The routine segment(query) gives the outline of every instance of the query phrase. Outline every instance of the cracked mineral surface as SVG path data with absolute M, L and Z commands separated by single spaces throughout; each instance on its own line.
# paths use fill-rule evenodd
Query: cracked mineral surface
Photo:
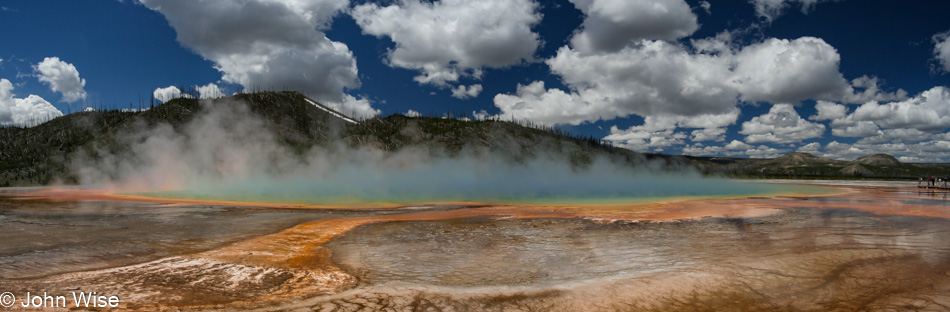
M 28 291 L 64 294 L 74 290 L 91 290 L 121 298 L 119 310 L 526 311 L 945 311 L 950 307 L 950 204 L 943 193 L 921 192 L 908 187 L 836 185 L 834 194 L 679 200 L 607 206 L 547 206 L 483 204 L 356 209 L 269 207 L 155 200 L 124 201 L 121 197 L 52 194 L 37 190 L 5 190 L 0 198 L 0 288 L 17 294 Z

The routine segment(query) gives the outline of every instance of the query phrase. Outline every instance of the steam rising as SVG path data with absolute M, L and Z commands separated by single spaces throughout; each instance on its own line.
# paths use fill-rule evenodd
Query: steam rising
M 322 204 L 415 203 L 457 201 L 490 202 L 506 201 L 531 202 L 609 202 L 651 197 L 741 195 L 777 191 L 778 186 L 767 186 L 704 178 L 688 170 L 672 172 L 656 169 L 648 164 L 633 166 L 597 158 L 589 166 L 575 167 L 563 153 L 552 151 L 526 161 L 517 162 L 498 153 L 464 152 L 450 157 L 434 148 L 407 147 L 393 153 L 371 148 L 353 148 L 338 144 L 299 151 L 278 143 L 276 136 L 267 129 L 267 124 L 242 104 L 202 101 L 203 110 L 193 120 L 176 128 L 164 123 L 154 126 L 139 125 L 137 130 L 122 134 L 116 141 L 129 148 L 113 152 L 101 149 L 92 155 L 78 158 L 72 167 L 83 185 L 108 188 L 113 191 L 143 193 L 159 196 L 208 199 Z

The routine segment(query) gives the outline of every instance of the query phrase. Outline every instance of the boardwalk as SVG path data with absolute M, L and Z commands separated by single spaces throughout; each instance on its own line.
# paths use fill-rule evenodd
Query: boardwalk
M 916 186 L 920 189 L 937 190 L 943 190 L 950 191 L 950 186 L 944 185 L 935 185 L 937 186 L 931 185 L 932 186 L 924 185 L 920 185 Z
M 945 190 L 950 191 L 950 186 L 948 186 L 947 179 L 939 178 L 931 178 L 926 180 L 920 179 L 917 186 L 919 189 L 938 190 Z

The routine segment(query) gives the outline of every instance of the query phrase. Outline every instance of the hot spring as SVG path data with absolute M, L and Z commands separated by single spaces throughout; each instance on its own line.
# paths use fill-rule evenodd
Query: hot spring
M 479 161 L 469 158 L 446 158 L 413 165 L 389 167 L 362 163 L 351 163 L 325 170 L 302 170 L 298 173 L 276 176 L 269 175 L 247 176 L 229 179 L 196 179 L 187 181 L 182 188 L 130 192 L 125 194 L 140 196 L 197 200 L 347 206 L 401 205 L 451 203 L 495 203 L 555 205 L 598 204 L 622 204 L 681 198 L 701 198 L 788 194 L 811 194 L 828 192 L 825 188 L 751 182 L 703 176 L 691 171 L 659 172 L 622 167 L 607 161 L 598 161 L 585 168 L 577 169 L 556 161 L 535 161 L 525 164 L 512 164 L 498 160 Z

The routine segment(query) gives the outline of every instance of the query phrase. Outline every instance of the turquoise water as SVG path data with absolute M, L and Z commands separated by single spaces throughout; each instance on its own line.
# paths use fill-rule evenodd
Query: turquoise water
M 687 172 L 659 174 L 637 173 L 610 166 L 598 166 L 582 171 L 552 167 L 512 166 L 483 171 L 441 167 L 437 165 L 382 172 L 369 172 L 355 168 L 342 168 L 326 174 L 307 174 L 277 178 L 263 177 L 196 182 L 177 190 L 135 193 L 144 196 L 212 200 L 329 205 L 357 205 L 377 203 L 396 204 L 414 204 L 451 202 L 566 204 L 611 204 L 684 197 L 726 197 L 790 193 L 807 193 L 822 192 L 820 188 L 741 181 L 719 178 L 709 178 Z

